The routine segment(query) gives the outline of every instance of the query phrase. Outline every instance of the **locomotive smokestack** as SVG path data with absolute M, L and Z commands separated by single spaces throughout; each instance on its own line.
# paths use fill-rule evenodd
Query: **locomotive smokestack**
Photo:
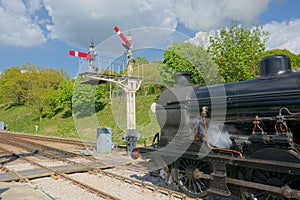
M 281 75 L 284 74 L 292 73 L 290 59 L 287 55 L 275 55 L 273 56 L 269 56 L 262 59 L 261 58 L 260 65 L 260 74 L 259 78 L 262 79 L 268 79 L 276 77 Z
M 179 87 L 187 87 L 191 85 L 190 82 L 191 76 L 192 74 L 188 72 L 178 72 L 175 74 L 176 80 L 176 86 Z

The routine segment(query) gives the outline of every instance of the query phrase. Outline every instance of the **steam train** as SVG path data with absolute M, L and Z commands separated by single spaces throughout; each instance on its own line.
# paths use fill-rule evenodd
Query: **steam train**
M 190 86 L 190 73 L 177 73 L 177 87 L 168 89 L 161 94 L 156 104 L 156 117 L 161 130 L 160 134 L 156 134 L 151 145 L 134 149 L 132 157 L 146 159 L 154 169 L 163 169 L 165 181 L 169 184 L 177 187 L 189 196 L 201 198 L 212 195 L 229 198 L 234 196 L 240 199 L 257 199 L 261 200 L 286 199 L 300 199 L 300 72 L 292 72 L 289 56 L 284 55 L 276 55 L 263 58 L 259 63 L 260 74 L 257 79 L 231 83 L 208 86 Z

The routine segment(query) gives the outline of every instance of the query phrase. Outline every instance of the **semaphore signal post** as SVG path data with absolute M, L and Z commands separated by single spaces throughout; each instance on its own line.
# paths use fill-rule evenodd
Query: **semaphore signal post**
M 136 106 L 135 99 L 136 93 L 140 86 L 142 81 L 141 79 L 133 76 L 133 66 L 134 60 L 132 56 L 132 40 L 130 31 L 127 38 L 125 36 L 119 29 L 116 25 L 114 29 L 124 43 L 121 45 L 125 48 L 127 55 L 128 60 L 127 67 L 127 75 L 123 76 L 108 75 L 104 74 L 98 73 L 98 67 L 95 67 L 93 63 L 95 59 L 97 54 L 94 49 L 93 41 L 90 46 L 90 50 L 88 53 L 72 51 L 69 53 L 71 56 L 75 56 L 87 59 L 89 66 L 89 72 L 83 73 L 79 75 L 89 79 L 90 80 L 83 82 L 86 84 L 98 84 L 102 82 L 110 82 L 115 84 L 122 88 L 126 93 L 127 125 L 127 134 L 123 134 L 122 138 L 126 140 L 127 148 L 127 154 L 130 155 L 133 149 L 136 148 L 136 143 L 139 137 L 136 131 Z

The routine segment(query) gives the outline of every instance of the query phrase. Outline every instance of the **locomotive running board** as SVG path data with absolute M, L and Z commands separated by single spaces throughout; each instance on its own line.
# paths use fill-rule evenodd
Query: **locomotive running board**
M 226 167 L 226 163 L 222 163 L 217 161 L 213 161 L 211 162 L 213 169 L 213 173 L 210 174 L 212 180 L 212 184 L 211 186 L 207 191 L 210 193 L 212 193 L 224 196 L 230 196 L 231 194 L 231 193 L 227 186 L 227 182 Z

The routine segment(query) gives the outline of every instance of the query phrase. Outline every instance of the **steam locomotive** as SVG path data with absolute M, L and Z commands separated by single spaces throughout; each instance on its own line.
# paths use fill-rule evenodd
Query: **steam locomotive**
M 260 62 L 260 74 L 258 79 L 225 84 L 206 86 L 190 86 L 190 73 L 177 73 L 177 86 L 161 93 L 156 105 L 156 116 L 161 130 L 161 134 L 156 134 L 151 145 L 134 149 L 132 157 L 140 157 L 148 161 L 154 169 L 163 169 L 166 182 L 180 189 L 189 196 L 202 198 L 212 194 L 229 198 L 233 196 L 243 199 L 257 199 L 261 200 L 270 199 L 300 199 L 300 78 L 300 72 L 292 72 L 289 56 L 284 55 L 276 55 L 263 58 Z

